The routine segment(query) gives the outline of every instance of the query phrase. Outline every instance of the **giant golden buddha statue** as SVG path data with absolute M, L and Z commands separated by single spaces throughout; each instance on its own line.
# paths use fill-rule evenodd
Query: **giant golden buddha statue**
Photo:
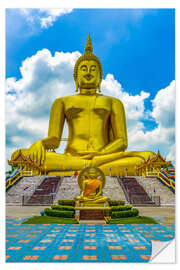
M 94 166 L 98 167 L 108 176 L 110 171 L 112 175 L 122 175 L 126 174 L 131 175 L 135 174 L 136 168 L 141 162 L 147 160 L 149 156 L 156 155 L 150 151 L 143 151 L 125 152 L 128 145 L 126 123 L 124 107 L 122 103 L 119 99 L 101 94 L 102 70 L 101 64 L 98 58 L 94 55 L 90 37 L 89 35 L 87 41 L 85 48 L 85 53 L 79 57 L 75 64 L 74 71 L 74 78 L 76 85 L 76 90 L 77 94 L 69 96 L 61 97 L 55 100 L 52 106 L 50 115 L 48 136 L 32 144 L 30 148 L 17 150 L 12 154 L 11 161 L 15 160 L 20 150 L 23 155 L 28 157 L 38 165 L 41 171 L 51 175 L 58 171 L 60 175 L 72 175 L 73 171 L 80 170 L 86 166 Z M 65 120 L 67 120 L 69 130 L 67 146 L 63 155 L 54 151 L 59 147 Z

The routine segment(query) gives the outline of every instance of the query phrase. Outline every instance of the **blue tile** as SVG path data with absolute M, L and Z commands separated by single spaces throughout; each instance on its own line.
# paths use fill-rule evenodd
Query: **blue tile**
M 23 257 L 37 255 L 39 256 L 37 260 L 26 260 L 26 262 L 103 262 L 148 262 L 148 259 L 142 259 L 140 255 L 150 255 L 152 246 L 150 241 L 154 239 L 157 240 L 166 241 L 171 240 L 174 236 L 175 226 L 172 224 L 165 225 L 159 224 L 155 224 L 151 226 L 147 224 L 139 224 L 135 225 L 129 224 L 118 225 L 114 224 L 106 225 L 82 225 L 68 224 L 62 225 L 54 224 L 46 225 L 40 224 L 32 225 L 32 226 L 20 223 L 26 219 L 19 219 L 7 218 L 7 234 L 6 238 L 8 241 L 6 244 L 6 255 L 10 256 L 7 260 L 7 262 L 24 262 Z M 83 255 L 93 255 L 97 256 L 97 260 L 83 260 Z M 68 258 L 64 260 L 55 260 L 52 258 L 56 255 L 68 255 Z M 111 259 L 113 255 L 126 255 L 127 260 L 121 259 L 115 260 Z M 19 250 L 9 250 L 8 247 L 16 247 L 18 246 L 23 247 Z M 73 248 L 63 250 L 59 249 L 59 246 L 70 246 Z M 123 249 L 109 249 L 109 246 L 121 246 Z M 44 250 L 33 250 L 35 246 L 47 248 Z M 96 249 L 84 249 L 84 246 L 96 246 Z M 18 243 L 19 240 L 31 240 L 27 243 Z M 144 245 L 147 249 L 136 249 L 133 247 L 139 247 Z M 69 239 L 75 240 L 72 242 L 63 242 L 63 240 L 67 240 Z M 46 235 L 56 234 L 55 238 Z M 84 242 L 87 240 L 95 240 L 95 242 Z M 75 236 L 69 236 L 66 234 L 75 234 Z M 165 237 L 165 235 L 170 235 L 171 233 L 172 237 Z M 52 230 L 59 230 L 59 232 L 52 232 Z M 11 237 L 8 235 L 16 235 L 16 237 Z M 40 242 L 45 239 L 48 242 Z M 156 232 L 161 230 L 166 232 Z M 34 232 L 38 230 L 42 232 Z M 95 230 L 90 232 L 87 230 Z M 118 242 L 113 242 L 114 239 Z M 36 235 L 33 237 L 29 235 Z

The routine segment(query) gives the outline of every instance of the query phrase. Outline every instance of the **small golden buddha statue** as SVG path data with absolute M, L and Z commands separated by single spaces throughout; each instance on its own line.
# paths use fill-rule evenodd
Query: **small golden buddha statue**
M 87 167 L 80 173 L 78 181 L 79 185 L 82 190 L 82 191 L 81 195 L 76 198 L 77 199 L 79 203 L 85 203 L 86 205 L 91 204 L 89 205 L 103 203 L 108 201 L 108 197 L 102 195 L 102 190 L 105 184 L 105 177 L 102 177 L 102 172 L 100 177 L 97 176 L 97 170 L 99 169 L 92 167 Z M 86 173 L 86 175 L 85 179 L 82 174 L 84 171 L 88 171 L 88 177 Z
M 76 90 L 77 94 L 56 99 L 52 106 L 50 115 L 48 136 L 36 142 L 26 149 L 21 149 L 21 153 L 28 157 L 39 165 L 40 169 L 50 175 L 57 174 L 57 170 L 66 175 L 71 175 L 73 172 L 81 170 L 85 166 L 94 166 L 99 167 L 107 176 L 111 170 L 111 175 L 125 175 L 123 174 L 134 175 L 136 172 L 136 166 L 147 159 L 155 155 L 152 151 L 141 151 L 125 152 L 128 145 L 126 123 L 124 107 L 122 103 L 119 99 L 101 94 L 102 70 L 101 64 L 98 58 L 92 53 L 93 49 L 91 43 L 90 36 L 88 36 L 84 54 L 77 59 L 74 69 L 74 78 L 76 85 Z M 61 140 L 65 119 L 67 121 L 69 130 L 68 141 L 64 154 L 57 153 L 53 150 L 58 148 Z M 16 150 L 12 155 L 11 160 L 13 161 L 17 156 L 20 150 Z M 54 151 L 46 151 L 50 149 Z

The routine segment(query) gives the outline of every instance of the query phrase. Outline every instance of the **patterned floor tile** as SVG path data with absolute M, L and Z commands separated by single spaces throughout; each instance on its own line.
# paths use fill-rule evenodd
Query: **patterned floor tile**
M 151 256 L 151 248 L 152 250 L 151 240 L 158 241 L 168 241 L 174 238 L 175 226 L 172 224 L 123 224 L 101 225 L 69 224 L 51 224 L 21 225 L 21 222 L 26 219 L 19 219 L 7 218 L 6 251 L 6 261 L 9 262 L 92 262 L 148 262 Z

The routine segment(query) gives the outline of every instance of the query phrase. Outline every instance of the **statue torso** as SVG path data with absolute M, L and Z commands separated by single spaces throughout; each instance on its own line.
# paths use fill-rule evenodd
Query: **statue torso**
M 80 152 L 87 152 L 98 151 L 104 147 L 109 141 L 108 135 L 108 131 L 109 119 L 111 114 L 112 98 L 110 97 L 97 94 L 93 95 L 80 95 L 69 96 L 62 99 L 64 107 L 64 111 L 68 124 L 69 129 L 68 144 L 66 148 L 66 153 L 71 153 L 75 154 L 75 152 L 79 155 L 84 155 Z

